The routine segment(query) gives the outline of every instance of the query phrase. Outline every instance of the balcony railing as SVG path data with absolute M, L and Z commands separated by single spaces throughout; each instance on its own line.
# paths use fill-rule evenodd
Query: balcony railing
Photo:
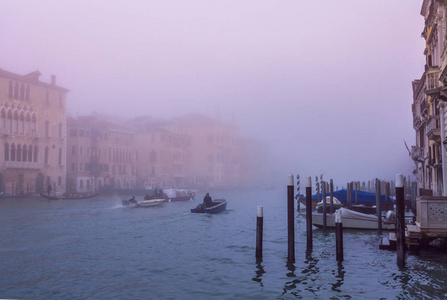
M 427 94 L 431 91 L 429 90 L 433 90 L 439 87 L 439 81 L 440 69 L 438 68 L 430 68 L 430 69 L 426 71 L 427 81 Z
M 25 162 L 11 161 L 8 161 L 4 162 L 4 168 L 9 169 L 41 169 L 42 167 L 42 163 L 36 162 Z
M 427 135 L 430 140 L 439 140 L 440 138 L 440 125 L 439 116 L 431 116 L 427 124 Z
M 424 149 L 420 147 L 414 146 L 412 146 L 411 149 L 411 158 L 415 161 L 424 161 Z
M 421 127 L 422 123 L 422 119 L 421 116 L 414 116 L 413 119 L 413 126 L 415 130 L 417 130 Z

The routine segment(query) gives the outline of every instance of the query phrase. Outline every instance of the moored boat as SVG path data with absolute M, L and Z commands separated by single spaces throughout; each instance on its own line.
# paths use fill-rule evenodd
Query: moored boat
M 42 193 L 40 193 L 40 196 L 49 200 L 74 200 L 87 199 L 95 197 L 99 195 L 99 193 L 91 194 L 64 194 L 60 196 L 54 195 L 50 195 Z
M 204 204 L 200 204 L 194 208 L 191 209 L 191 213 L 201 213 L 216 214 L 222 212 L 226 210 L 227 202 L 227 200 L 223 199 L 215 199 L 217 200 L 213 200 L 211 205 L 209 206 L 205 206 Z
M 354 189 L 351 193 L 351 205 L 360 205 L 371 206 L 376 204 L 376 194 L 362 191 L 357 191 L 357 203 L 356 200 L 356 194 Z M 348 192 L 345 188 L 341 190 L 335 191 L 333 193 L 333 197 L 336 197 L 344 206 L 348 205 Z M 394 203 L 394 199 L 390 197 L 386 198 L 386 196 L 382 194 L 380 198 L 382 209 L 386 207 L 392 207 Z M 318 203 L 318 199 L 322 199 L 322 193 L 318 194 L 312 194 L 312 206 L 316 206 Z M 301 204 L 306 205 L 306 199 L 304 195 L 300 195 L 298 200 Z
M 378 230 L 378 218 L 376 215 L 366 214 L 358 212 L 344 208 L 340 208 L 342 219 L 343 228 L 355 229 L 368 230 Z M 312 225 L 313 225 L 319 228 L 323 227 L 323 213 L 312 213 Z M 382 230 L 395 230 L 395 225 L 393 222 L 389 222 L 382 216 Z M 326 216 L 326 223 L 327 227 L 335 227 L 335 213 L 329 214 L 329 212 Z M 306 216 L 303 214 L 304 218 Z

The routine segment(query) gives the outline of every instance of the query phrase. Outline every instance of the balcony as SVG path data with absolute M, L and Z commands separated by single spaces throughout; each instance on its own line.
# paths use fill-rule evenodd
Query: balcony
M 429 68 L 426 72 L 426 77 L 427 87 L 426 94 L 428 95 L 432 95 L 438 93 L 439 93 L 439 81 L 440 69 L 437 67 L 431 67 L 433 68 Z
M 423 162 L 424 160 L 424 149 L 420 147 L 414 146 L 412 146 L 411 149 L 411 158 L 415 161 Z
M 422 124 L 422 120 L 421 116 L 414 116 L 413 119 L 413 126 L 415 130 L 419 130 L 419 128 L 420 128 Z
M 7 169 L 31 169 L 38 170 L 42 168 L 42 163 L 34 162 L 25 162 L 11 161 L 7 161 L 5 162 L 4 163 L 4 168 Z
M 427 129 L 427 137 L 430 139 L 428 140 L 440 141 L 440 125 L 439 116 L 431 116 L 427 124 L 426 131 Z

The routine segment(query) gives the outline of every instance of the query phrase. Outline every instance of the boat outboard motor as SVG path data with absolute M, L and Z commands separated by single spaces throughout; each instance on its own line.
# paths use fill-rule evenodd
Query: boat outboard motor
M 386 222 L 389 223 L 396 223 L 397 218 L 396 217 L 396 212 L 392 210 L 388 210 L 390 211 L 387 211 L 386 216 Z

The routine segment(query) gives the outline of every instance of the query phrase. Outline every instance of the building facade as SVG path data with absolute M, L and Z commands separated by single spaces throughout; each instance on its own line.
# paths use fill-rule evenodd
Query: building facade
M 68 90 L 56 85 L 56 77 L 52 74 L 50 83 L 41 82 L 39 78 L 41 73 L 36 71 L 26 75 L 20 75 L 0 69 L 0 131 L 1 139 L 0 156 L 2 162 L 0 166 L 0 191 L 8 195 L 15 195 L 45 192 L 50 184 L 53 192 L 64 191 L 66 183 L 66 97 Z
M 106 189 L 132 189 L 136 188 L 136 160 L 135 137 L 134 133 L 126 127 L 105 121 L 92 116 L 84 116 L 76 119 L 72 118 L 68 119 L 67 126 L 69 137 L 67 145 L 67 164 L 68 168 L 67 175 L 67 193 L 92 193 Z
M 196 187 L 208 188 L 221 187 L 239 187 L 243 181 L 240 176 L 240 149 L 237 143 L 237 131 L 235 127 L 201 115 L 195 114 L 191 114 L 174 119 L 173 123 L 180 128 L 183 128 L 189 139 L 189 156 L 188 161 L 191 184 Z
M 426 44 L 424 52 L 426 60 L 425 71 L 420 79 L 413 81 L 413 126 L 416 132 L 416 145 L 412 147 L 411 155 L 415 163 L 415 172 L 418 178 L 418 189 L 427 189 L 434 195 L 442 195 L 447 196 L 447 164 L 446 151 L 447 143 L 446 134 L 447 72 L 447 0 L 425 0 L 422 2 L 421 13 L 425 22 L 422 34 Z

